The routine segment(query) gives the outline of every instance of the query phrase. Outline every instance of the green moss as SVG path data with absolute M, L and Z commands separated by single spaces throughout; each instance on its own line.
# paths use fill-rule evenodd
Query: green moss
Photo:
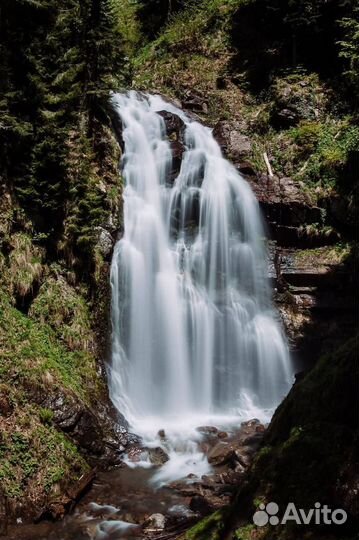
M 336 482 L 343 462 L 350 453 L 355 443 L 355 432 L 357 428 L 356 393 L 357 368 L 356 357 L 357 339 L 353 339 L 336 352 L 322 358 L 311 372 L 298 384 L 293 389 L 277 410 L 267 433 L 265 450 L 257 455 L 252 473 L 252 482 L 256 496 L 276 501 L 280 505 L 292 501 L 302 508 L 309 508 L 318 500 L 330 502 L 332 489 Z M 346 400 L 341 399 L 345 392 Z
M 248 525 L 236 530 L 234 534 L 233 540 L 251 540 L 255 538 L 257 540 L 259 539 L 257 532 L 257 528 L 253 525 Z
M 345 261 L 349 256 L 353 247 L 351 244 L 339 243 L 333 246 L 326 246 L 312 249 L 298 250 L 294 253 L 295 262 L 300 266 L 312 266 L 316 267 L 322 265 L 338 265 L 345 262 Z
M 82 295 L 69 285 L 65 279 L 60 275 L 55 275 L 48 278 L 42 285 L 37 296 L 31 306 L 29 314 L 32 318 L 38 321 L 42 324 L 47 324 L 51 326 L 58 337 L 72 350 L 90 351 L 94 347 L 89 310 L 87 305 Z
M 0 381 L 15 380 L 17 385 L 24 383 L 38 385 L 46 375 L 50 374 L 54 382 L 74 391 L 85 400 L 95 397 L 99 382 L 96 370 L 96 364 L 94 356 L 90 353 L 85 351 L 70 351 L 60 344 L 53 329 L 45 324 L 40 324 L 32 320 L 13 307 L 5 293 L 0 290 Z
M 46 425 L 51 425 L 54 415 L 53 411 L 50 410 L 45 408 L 40 408 L 39 411 L 39 416 L 42 423 Z
M 43 487 L 49 495 L 57 484 L 67 484 L 72 482 L 88 469 L 87 464 L 79 454 L 75 446 L 61 433 L 51 426 L 41 424 L 44 416 L 43 409 L 28 405 L 26 410 L 19 410 L 16 415 L 9 420 L 13 428 L 13 432 L 0 430 L 0 480 L 5 493 L 10 499 L 21 499 L 24 495 L 31 496 L 36 500 L 41 494 Z M 21 424 L 22 431 L 18 431 Z
M 185 540 L 222 540 L 223 536 L 225 517 L 227 510 L 223 509 L 212 514 L 206 518 L 202 520 L 186 533 Z

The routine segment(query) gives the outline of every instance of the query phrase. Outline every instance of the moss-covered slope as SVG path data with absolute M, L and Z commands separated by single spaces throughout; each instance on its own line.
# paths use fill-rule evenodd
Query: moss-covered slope
M 358 526 L 359 512 L 357 497 L 358 469 L 358 422 L 357 389 L 359 374 L 357 355 L 358 339 L 353 338 L 338 350 L 322 358 L 306 377 L 296 383 L 284 402 L 277 409 L 255 461 L 231 508 L 227 510 L 221 518 L 213 517 L 187 533 L 186 540 L 205 540 L 223 538 L 242 540 L 274 539 L 295 540 L 303 538 L 303 530 L 307 539 L 353 539 Z M 317 502 L 332 509 L 342 508 L 348 513 L 348 522 L 343 526 L 318 525 L 314 524 L 304 527 L 291 522 L 284 525 L 256 527 L 251 518 L 261 503 L 277 502 L 280 510 L 278 516 L 282 517 L 289 501 L 305 511 L 315 507 Z

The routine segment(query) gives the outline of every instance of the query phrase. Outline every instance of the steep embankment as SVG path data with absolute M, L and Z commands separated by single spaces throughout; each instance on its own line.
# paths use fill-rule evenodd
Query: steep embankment
M 354 502 L 358 483 L 355 450 L 358 428 L 355 391 L 357 382 L 356 341 L 346 341 L 355 333 L 355 264 L 357 257 L 355 218 L 357 212 L 359 131 L 357 125 L 358 114 L 355 93 L 357 62 L 349 53 L 356 40 L 357 12 L 354 5 L 334 2 L 294 2 L 290 4 L 257 0 L 214 0 L 180 10 L 138 54 L 134 62 L 134 88 L 167 95 L 211 126 L 224 151 L 250 183 L 266 216 L 272 240 L 270 272 L 275 286 L 275 298 L 288 334 L 292 350 L 308 373 L 303 373 L 275 415 L 253 467 L 239 487 L 239 494 L 232 508 L 213 514 L 182 537 L 188 540 L 303 538 L 303 529 L 287 526 L 256 528 L 251 517 L 260 503 L 277 502 L 282 510 L 290 500 L 306 510 L 316 502 L 346 509 L 349 516 L 348 527 L 306 529 L 307 538 L 352 538 L 359 511 Z
M 108 400 L 104 364 L 109 333 L 109 267 L 113 245 L 121 225 L 121 178 L 118 173 L 120 150 L 112 132 L 107 110 L 108 91 L 124 80 L 126 73 L 121 48 L 120 22 L 109 3 L 101 1 L 76 2 L 68 0 L 59 6 L 57 2 L 3 2 L 0 15 L 1 36 L 0 87 L 1 92 L 0 151 L 0 525 L 0 533 L 6 532 L 6 520 L 26 519 L 43 514 L 59 517 L 71 506 L 85 484 L 78 480 L 96 464 L 116 463 L 124 438 Z

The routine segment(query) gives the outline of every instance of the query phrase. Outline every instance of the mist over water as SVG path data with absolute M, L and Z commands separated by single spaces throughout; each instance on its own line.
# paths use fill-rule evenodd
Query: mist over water
M 194 427 L 210 421 L 225 424 L 255 417 L 267 421 L 291 385 L 292 369 L 286 342 L 271 303 L 268 280 L 264 230 L 258 204 L 249 186 L 230 163 L 224 159 L 210 129 L 187 117 L 183 112 L 159 97 L 130 92 L 113 96 L 113 103 L 122 122 L 125 151 L 122 162 L 124 181 L 124 234 L 115 247 L 111 275 L 112 297 L 112 362 L 109 374 L 111 399 L 136 432 L 147 437 L 149 445 L 158 429 L 167 429 L 177 441 L 193 435 Z M 174 182 L 170 181 L 173 158 L 164 120 L 159 111 L 176 113 L 184 122 L 184 152 L 180 171 Z

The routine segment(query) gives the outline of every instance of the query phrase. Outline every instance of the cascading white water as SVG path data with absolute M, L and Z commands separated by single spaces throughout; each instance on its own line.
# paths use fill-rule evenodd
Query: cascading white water
M 168 421 L 180 422 L 184 426 L 195 425 L 193 418 L 206 418 L 217 415 L 247 418 L 255 416 L 267 419 L 288 390 L 291 382 L 292 370 L 286 343 L 271 305 L 267 274 L 264 233 L 258 204 L 248 185 L 229 162 L 224 159 L 210 129 L 187 117 L 183 112 L 159 97 L 131 93 L 113 96 L 113 102 L 122 121 L 125 152 L 123 157 L 124 195 L 124 235 L 115 248 L 111 272 L 113 346 L 110 386 L 112 400 L 133 426 L 149 423 L 158 429 Z M 185 124 L 185 149 L 180 172 L 172 186 L 168 181 L 172 165 L 172 154 L 164 120 L 158 111 L 167 111 L 178 115 Z

